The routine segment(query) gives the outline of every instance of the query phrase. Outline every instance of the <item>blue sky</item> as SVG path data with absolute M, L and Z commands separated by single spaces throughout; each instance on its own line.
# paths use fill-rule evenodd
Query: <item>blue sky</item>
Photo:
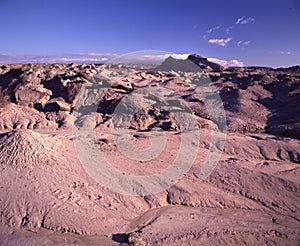
M 300 64 L 300 4 L 300 0 L 199 0 L 129 0 L 115 1 L 87 0 L 83 1 L 75 0 L 0 0 L 0 21 L 1 25 L 0 48 L 0 62 L 13 61 L 44 57 L 68 57 L 81 57 L 98 54 L 96 60 L 103 54 L 105 59 L 110 57 L 110 54 L 121 54 L 144 50 L 161 50 L 181 54 L 196 53 L 207 57 L 216 58 L 229 61 L 235 59 L 242 62 L 246 65 L 287 66 Z

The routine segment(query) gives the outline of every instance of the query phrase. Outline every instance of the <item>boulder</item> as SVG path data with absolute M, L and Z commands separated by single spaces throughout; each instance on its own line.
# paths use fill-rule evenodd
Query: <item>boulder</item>
M 45 104 L 44 111 L 49 112 L 67 111 L 70 112 L 71 110 L 71 105 L 63 100 L 63 98 L 54 98 L 50 100 Z
M 24 72 L 22 68 L 12 68 L 7 72 L 5 73 L 0 76 L 0 86 L 3 90 L 5 89 L 10 92 L 13 91 L 13 90 L 18 83 L 20 77 L 23 73 Z
M 78 98 L 77 97 L 84 83 L 84 81 L 80 81 L 82 82 L 71 82 L 66 84 L 67 89 L 66 102 L 76 104 Z
M 17 104 L 22 105 L 30 106 L 31 107 L 34 105 L 38 104 L 42 106 L 44 106 L 47 101 L 49 101 L 49 100 L 52 95 L 52 91 L 49 90 L 41 86 L 35 86 L 37 87 L 31 86 L 26 86 L 26 85 L 18 88 L 15 92 L 15 97 Z

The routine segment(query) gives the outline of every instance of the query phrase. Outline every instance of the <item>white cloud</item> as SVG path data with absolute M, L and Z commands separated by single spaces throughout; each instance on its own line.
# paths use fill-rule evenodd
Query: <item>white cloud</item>
M 114 57 L 118 55 L 116 54 L 110 54 L 100 53 L 96 53 L 90 52 L 92 53 L 82 53 L 68 54 L 65 55 L 69 56 L 76 56 L 91 57 Z
M 226 28 L 226 34 L 228 35 L 233 28 L 233 26 L 228 26 L 230 27 Z
M 217 30 L 221 28 L 223 26 L 220 25 L 218 26 L 216 26 L 206 31 L 206 33 L 212 33 L 212 32 Z
M 44 56 L 22 55 L 8 55 L 0 54 L 0 63 L 6 64 L 17 63 L 72 63 L 101 63 L 106 62 L 116 57 L 118 55 L 114 54 L 101 54 L 91 53 L 83 54 L 85 53 L 81 53 L 77 54 L 65 54 L 61 56 L 57 56 L 49 55 Z
M 237 45 L 240 46 L 244 46 L 242 47 L 246 46 L 249 46 L 251 43 L 251 41 L 238 41 Z
M 91 58 L 75 58 L 61 57 L 63 58 L 58 58 L 52 59 L 57 62 L 63 61 L 61 62 L 72 62 L 76 63 L 89 62 L 97 62 L 102 60 L 103 59 Z
M 238 18 L 236 22 L 237 25 L 241 24 L 242 25 L 250 23 L 254 23 L 255 21 L 255 19 L 251 17 L 248 18 L 244 17 L 240 17 L 242 18 Z
M 146 59 L 153 60 L 164 60 L 171 56 L 172 57 L 176 59 L 187 59 L 190 54 L 181 54 L 170 53 L 166 54 L 158 54 L 150 55 L 152 54 L 140 56 L 138 57 L 142 60 L 148 60 Z
M 228 38 L 226 39 L 212 39 L 208 40 L 209 43 L 216 44 L 223 47 L 227 45 L 232 39 L 233 38 Z
M 173 54 L 172 57 L 176 59 L 187 59 L 190 54 Z
M 243 67 L 244 65 L 245 64 L 241 61 L 234 59 L 232 60 L 231 60 L 228 62 L 228 66 L 232 66 Z
M 245 64 L 241 61 L 234 59 L 233 59 L 229 61 L 216 58 L 208 58 L 208 60 L 212 62 L 217 63 L 225 67 L 243 67 L 244 65 Z
M 285 55 L 290 55 L 293 54 L 289 51 L 285 52 L 286 51 L 281 51 L 280 54 Z

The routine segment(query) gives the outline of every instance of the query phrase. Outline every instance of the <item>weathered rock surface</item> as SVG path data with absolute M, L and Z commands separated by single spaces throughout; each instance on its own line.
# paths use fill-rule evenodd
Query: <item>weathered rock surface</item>
M 184 62 L 169 57 L 161 66 L 120 64 L 94 65 L 60 64 L 4 65 L 0 67 L 0 245 L 34 245 L 45 241 L 48 245 L 63 244 L 96 245 L 117 245 L 121 243 L 139 245 L 288 245 L 298 245 L 300 240 L 300 198 L 299 194 L 300 154 L 300 66 L 275 69 L 262 67 L 224 68 L 198 55 L 192 55 Z M 197 153 L 189 171 L 171 186 L 157 193 L 138 196 L 121 195 L 111 191 L 109 185 L 99 184 L 89 176 L 83 166 L 73 141 L 82 136 L 71 133 L 74 126 L 83 132 L 89 131 L 94 134 L 93 142 L 111 166 L 130 176 L 149 176 L 163 171 L 174 163 L 183 147 L 182 138 L 194 130 L 199 132 L 199 142 L 193 139 L 193 145 L 197 146 Z M 199 180 L 199 176 L 208 155 L 220 145 L 211 146 L 212 135 L 223 127 L 221 123 L 226 123 L 226 141 L 217 165 L 205 180 Z M 131 142 L 130 148 L 138 147 L 136 152 L 150 151 L 154 144 L 162 152 L 151 159 L 140 160 L 122 152 L 116 140 L 121 133 L 113 129 L 128 130 L 127 142 Z M 221 106 L 212 95 L 213 88 L 223 102 L 226 119 L 214 117 L 207 107 L 210 101 L 216 109 Z M 165 134 L 166 143 L 160 142 L 161 133 Z M 184 157 L 192 155 L 192 150 L 186 150 Z M 126 182 L 117 179 L 121 186 L 128 186 Z M 150 136 L 158 141 L 151 143 Z

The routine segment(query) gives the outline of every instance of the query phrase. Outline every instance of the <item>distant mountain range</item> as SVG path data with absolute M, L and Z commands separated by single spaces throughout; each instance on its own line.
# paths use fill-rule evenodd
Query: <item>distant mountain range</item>
M 121 55 L 113 54 L 91 53 L 68 54 L 58 55 L 22 55 L 4 54 L 0 54 L 0 64 L 27 64 L 42 63 L 51 64 L 55 63 L 68 64 L 72 63 L 83 64 L 100 64 L 110 62 L 132 63 L 139 64 L 160 64 L 166 59 L 171 56 L 176 59 L 187 59 L 190 54 L 177 54 L 168 52 L 154 51 L 143 51 L 139 52 L 134 52 L 129 54 Z M 235 59 L 228 61 L 223 59 L 213 58 L 206 58 L 210 61 L 227 67 L 232 66 L 244 66 L 243 62 Z

